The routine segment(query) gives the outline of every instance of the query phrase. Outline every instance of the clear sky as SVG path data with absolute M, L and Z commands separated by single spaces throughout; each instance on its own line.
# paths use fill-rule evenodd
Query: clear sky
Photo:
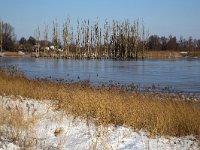
M 34 30 L 38 27 L 43 28 L 46 24 L 52 27 L 52 22 L 56 19 L 60 25 L 64 23 L 68 15 L 72 20 L 74 22 L 76 22 L 77 18 L 84 19 L 90 19 L 95 21 L 97 18 L 97 16 L 102 23 L 106 18 L 110 21 L 113 19 L 120 20 L 118 21 L 128 19 L 132 21 L 138 18 L 141 20 L 144 19 L 145 25 L 149 30 L 150 34 L 154 34 L 168 36 L 171 34 L 178 37 L 182 35 L 182 36 L 186 38 L 190 36 L 196 38 L 200 38 L 200 0 L 0 0 L 0 19 L 11 24 L 11 25 L 15 27 L 15 32 L 18 39 L 23 36 L 27 38 L 31 35 L 34 35 Z

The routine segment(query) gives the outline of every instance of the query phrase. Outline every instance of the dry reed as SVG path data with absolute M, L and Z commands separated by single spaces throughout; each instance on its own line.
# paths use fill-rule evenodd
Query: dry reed
M 34 135 L 34 132 L 32 132 L 32 126 L 36 123 L 37 119 L 36 117 L 25 117 L 25 114 L 23 114 L 22 108 L 18 108 L 4 107 L 0 106 L 0 135 L 7 139 L 11 140 L 12 142 L 17 143 L 21 147 L 29 147 L 33 146 L 33 139 L 29 137 L 35 136 Z M 25 133 L 27 134 L 26 138 L 24 138 Z
M 172 50 L 170 51 L 145 51 L 144 53 L 144 57 L 147 58 L 163 59 L 169 59 L 182 58 L 183 56 L 177 51 Z
M 124 125 L 132 127 L 137 130 L 144 130 L 150 133 L 150 135 L 171 136 L 182 136 L 191 135 L 200 136 L 200 101 L 185 101 L 177 95 L 173 96 L 156 94 L 142 93 L 135 91 L 126 91 L 111 87 L 101 87 L 97 89 L 86 83 L 68 83 L 54 82 L 46 80 L 30 80 L 23 76 L 12 72 L 12 73 L 1 70 L 0 73 L 0 95 L 15 95 L 13 96 L 22 95 L 20 96 L 36 99 L 44 99 L 55 100 L 56 104 L 55 109 L 59 110 L 60 109 L 65 110 L 65 112 L 71 114 L 75 117 L 81 117 L 93 121 L 98 125 L 106 125 L 110 124 L 119 125 Z

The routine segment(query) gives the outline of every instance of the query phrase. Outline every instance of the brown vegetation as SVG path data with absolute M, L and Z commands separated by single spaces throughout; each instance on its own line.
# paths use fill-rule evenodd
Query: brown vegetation
M 29 119 L 25 117 L 24 116 L 23 111 L 22 113 L 22 109 L 18 108 L 20 109 L 11 109 L 10 107 L 6 108 L 4 108 L 0 107 L 0 126 L 4 125 L 8 126 L 12 127 L 11 126 L 18 129 L 27 129 L 30 125 L 34 123 L 34 120 L 31 120 L 34 118 L 29 118 Z
M 199 59 L 200 55 L 200 50 L 195 50 L 191 51 L 188 55 L 190 57 L 198 57 Z
M 24 53 L 14 52 L 3 52 L 3 56 L 7 56 L 11 57 L 11 56 L 15 57 L 20 56 L 31 56 L 31 53 L 26 53 L 22 54 Z
M 143 94 L 136 91 L 127 91 L 112 87 L 101 87 L 97 89 L 86 83 L 57 83 L 46 80 L 30 80 L 22 75 L 16 73 L 16 71 L 7 71 L 0 70 L 0 95 L 12 95 L 16 96 L 19 95 L 30 98 L 38 99 L 42 100 L 43 99 L 55 100 L 55 110 L 61 109 L 75 117 L 81 117 L 94 122 L 98 125 L 106 125 L 110 124 L 119 125 L 124 125 L 132 127 L 137 130 L 143 129 L 147 131 L 152 135 L 167 135 L 171 136 L 200 135 L 200 102 L 191 100 L 192 101 L 187 101 L 177 95 L 175 96 L 155 94 L 145 93 Z
M 169 59 L 178 58 L 185 57 L 179 53 L 181 52 L 175 51 L 145 51 L 144 53 L 144 57 L 147 58 L 162 59 Z
M 27 138 L 22 138 L 23 133 L 25 133 L 26 132 L 30 137 L 33 136 L 34 132 L 32 132 L 32 126 L 36 123 L 37 119 L 35 116 L 28 117 L 23 114 L 23 109 L 19 107 L 16 106 L 16 108 L 12 108 L 8 106 L 6 107 L 0 106 L 0 135 L 7 139 L 8 139 L 15 143 L 16 141 L 20 146 L 21 147 L 29 147 L 33 144 L 33 140 L 31 138 L 25 137 Z

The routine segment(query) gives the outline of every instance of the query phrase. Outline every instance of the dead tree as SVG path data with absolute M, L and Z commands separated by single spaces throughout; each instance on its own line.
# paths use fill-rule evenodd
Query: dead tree
M 113 32 L 112 35 L 113 39 L 111 40 L 113 40 L 113 44 L 112 57 L 116 57 L 117 45 L 117 32 L 115 20 L 113 20 L 112 28 Z
M 89 27 L 90 25 L 89 20 L 85 20 L 83 24 L 83 33 L 82 31 L 83 35 L 83 43 L 84 51 L 82 55 L 82 57 L 87 57 L 85 56 L 89 57 L 90 53 L 90 32 Z
M 90 31 L 91 29 L 90 34 L 90 52 L 88 57 L 91 58 L 91 55 L 93 51 L 93 48 L 94 44 L 93 46 L 94 38 L 93 27 L 91 25 Z
M 68 51 L 67 46 L 68 48 L 68 42 L 67 44 L 68 40 L 67 38 L 68 36 L 68 35 L 67 31 L 68 33 L 67 28 L 67 24 L 66 22 L 63 26 L 63 30 L 62 34 L 63 40 L 63 48 L 65 53 L 65 57 L 67 57 Z
M 36 44 L 36 57 L 39 57 L 40 43 L 40 31 L 39 27 L 38 27 L 35 32 Z
M 46 47 L 48 47 L 48 26 L 46 24 L 44 31 L 44 42 L 45 40 L 44 45 L 44 54 L 46 51 Z
M 134 57 L 136 60 L 138 57 L 138 39 L 139 25 L 139 21 L 137 20 L 138 21 L 134 21 L 133 34 L 133 43 Z
M 86 22 L 88 21 L 84 20 L 83 25 L 83 35 L 84 41 L 82 49 L 81 57 L 82 59 L 87 51 L 87 23 Z
M 123 57 L 127 58 L 131 56 L 128 54 L 131 54 L 127 51 L 130 51 L 130 27 L 128 19 L 125 23 L 125 41 L 126 39 L 125 44 L 125 56 Z
M 99 58 L 103 56 L 102 47 L 102 32 L 100 27 L 99 38 L 99 57 L 98 55 Z
M 72 55 L 73 57 L 72 52 L 74 48 L 75 43 L 74 40 L 74 34 L 73 27 L 71 27 L 70 30 L 70 47 L 72 47 L 68 49 L 71 50 L 71 57 Z
M 149 31 L 145 31 L 145 28 L 143 20 L 142 22 L 142 43 L 141 41 L 142 46 L 141 51 L 141 56 L 143 60 L 144 58 L 144 53 L 147 48 L 147 45 L 149 37 Z
M 3 21 L 0 20 L 0 49 L 2 53 L 3 47 Z
M 119 45 L 118 43 L 119 46 L 118 47 L 119 51 L 118 54 L 119 52 L 118 57 L 120 58 L 124 58 L 124 38 L 125 38 L 123 29 L 123 25 L 122 23 L 119 27 Z
M 64 47 L 65 57 L 67 58 L 69 54 L 69 48 L 70 34 L 70 20 L 69 17 L 63 27 L 63 43 Z
M 116 27 L 117 31 L 116 29 L 117 33 L 116 39 L 117 37 L 116 41 L 117 39 L 117 44 L 116 47 L 117 45 L 116 52 L 116 57 L 119 57 L 120 53 L 120 40 L 121 42 L 120 37 L 121 39 L 120 34 L 121 31 L 120 26 L 118 21 L 116 21 L 117 25 L 117 29 Z
M 54 50 L 53 48 L 54 52 L 54 56 L 55 55 L 55 51 L 58 51 L 59 40 L 58 37 L 58 23 L 57 22 L 53 22 L 53 38 Z
M 80 31 L 81 33 L 80 28 L 79 18 L 77 21 L 77 33 L 76 46 L 75 57 L 77 57 L 77 55 L 80 59 L 81 55 L 81 50 L 80 43 L 81 45 L 80 41 L 81 39 L 80 38 L 81 34 Z
M 144 52 L 146 43 L 145 34 L 145 30 L 143 20 L 142 23 L 142 48 L 141 53 L 142 57 L 141 55 L 142 59 L 144 59 Z
M 106 21 L 104 25 L 104 57 L 108 58 L 108 43 L 109 29 L 108 22 Z
M 95 28 L 95 52 L 94 56 L 95 58 L 99 57 L 100 44 L 99 40 L 100 42 L 99 33 L 99 26 L 98 21 L 97 21 L 94 28 Z
M 87 31 L 86 35 L 87 39 L 86 37 L 87 41 L 86 43 L 87 45 L 87 57 L 91 56 L 90 55 L 90 31 L 89 27 L 90 27 L 89 19 L 88 18 Z

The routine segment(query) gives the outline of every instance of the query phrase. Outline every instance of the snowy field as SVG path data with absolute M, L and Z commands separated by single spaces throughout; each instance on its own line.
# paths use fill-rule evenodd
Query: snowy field
M 148 137 L 146 132 L 141 131 L 135 132 L 130 128 L 124 126 L 120 126 L 116 127 L 111 125 L 107 127 L 99 126 L 100 127 L 95 126 L 92 122 L 88 122 L 79 118 L 75 118 L 72 116 L 68 115 L 61 111 L 55 111 L 51 101 L 40 101 L 29 99 L 6 97 L 0 97 L 0 108 L 3 108 L 7 110 L 22 110 L 22 114 L 24 119 L 29 118 L 34 118 L 34 124 L 28 128 L 24 129 L 17 129 L 8 125 L 0 125 L 0 150 L 17 150 L 22 148 L 27 149 L 60 149 L 66 150 L 81 149 L 79 150 L 88 149 L 97 149 L 101 150 L 106 149 L 116 150 L 117 149 L 122 150 L 126 149 L 135 150 L 146 150 L 150 149 L 154 150 L 158 149 L 169 150 L 178 150 L 199 149 L 199 144 L 195 137 L 191 136 L 177 138 L 175 137 Z M 8 139 L 9 135 L 14 136 L 10 139 Z M 18 138 L 14 137 L 17 136 Z

